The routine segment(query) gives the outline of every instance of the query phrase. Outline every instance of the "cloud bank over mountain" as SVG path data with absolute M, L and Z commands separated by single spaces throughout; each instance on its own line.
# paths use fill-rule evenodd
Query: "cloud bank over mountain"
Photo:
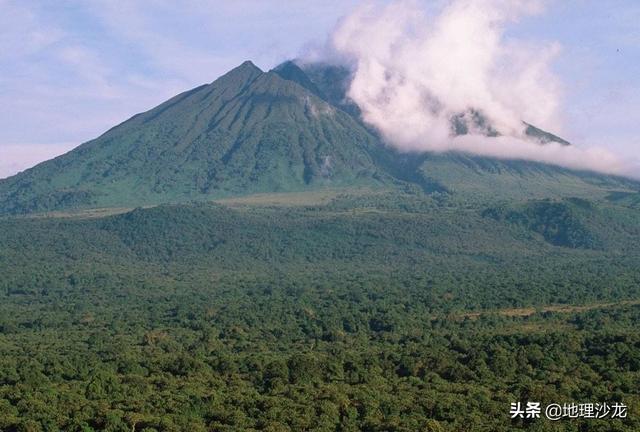
M 629 174 L 631 167 L 605 148 L 565 147 L 556 143 L 549 143 L 544 146 L 524 139 L 525 121 L 553 132 L 562 132 L 562 84 L 552 69 L 552 63 L 562 49 L 557 43 L 535 44 L 506 36 L 506 28 L 525 16 L 542 12 L 544 4 L 536 1 L 506 0 L 456 0 L 446 4 L 435 13 L 427 11 L 422 3 L 415 1 L 398 1 L 383 5 L 376 3 L 365 4 L 341 20 L 331 37 L 332 49 L 353 64 L 354 76 L 347 95 L 361 108 L 364 120 L 378 129 L 390 144 L 404 151 L 438 151 L 459 150 L 492 157 L 526 159 L 558 164 L 576 169 L 587 169 L 619 174 Z M 469 135 L 452 137 L 451 117 L 470 110 L 480 111 L 501 136 L 490 138 L 471 130 Z

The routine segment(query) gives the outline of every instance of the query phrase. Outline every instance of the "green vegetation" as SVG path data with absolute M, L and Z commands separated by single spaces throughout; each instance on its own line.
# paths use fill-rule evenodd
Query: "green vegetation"
M 575 198 L 564 202 L 555 202 L 547 200 L 529 203 L 520 210 L 508 210 L 504 208 L 494 208 L 488 209 L 482 214 L 500 220 L 506 220 L 512 223 L 523 226 L 542 235 L 547 241 L 555 245 L 576 248 L 597 248 L 599 242 L 582 222 L 578 214 L 579 209 L 587 214 L 593 207 L 589 201 Z
M 463 206 L 445 197 L 380 192 L 337 196 L 327 203 L 265 206 L 265 201 L 235 202 L 233 208 L 212 204 L 163 206 L 104 216 L 4 218 L 0 225 L 0 431 L 184 431 L 469 431 L 634 431 L 640 429 L 640 338 L 636 330 L 640 313 L 640 212 L 630 207 L 578 199 L 516 203 L 488 207 Z M 510 421 L 509 403 L 529 400 L 546 403 L 620 401 L 630 406 L 627 420 Z

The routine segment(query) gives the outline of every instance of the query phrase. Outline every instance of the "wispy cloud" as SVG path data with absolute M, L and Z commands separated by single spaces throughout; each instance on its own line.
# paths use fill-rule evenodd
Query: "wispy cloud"
M 26 2 L 2 2 L 0 17 L 0 97 L 0 155 L 2 175 L 7 175 L 69 149 L 69 143 L 81 144 L 136 113 L 150 108 L 192 85 L 189 78 L 172 70 L 159 67 L 157 72 L 149 73 L 135 65 L 132 59 L 126 59 L 126 49 L 114 43 L 105 43 L 102 33 L 99 38 L 91 34 L 92 30 L 70 27 L 66 16 L 58 17 L 43 5 Z M 85 17 L 93 27 L 99 27 L 99 20 L 91 21 Z M 193 64 L 192 59 L 183 59 L 186 64 Z M 176 58 L 168 52 L 168 58 Z

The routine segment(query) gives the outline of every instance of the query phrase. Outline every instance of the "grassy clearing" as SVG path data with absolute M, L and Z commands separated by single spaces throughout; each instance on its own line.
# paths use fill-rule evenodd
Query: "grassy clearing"
M 289 207 L 298 207 L 329 204 L 333 200 L 339 197 L 345 196 L 356 197 L 368 195 L 381 195 L 390 191 L 386 189 L 381 189 L 375 190 L 368 188 L 342 188 L 338 189 L 325 189 L 313 191 L 293 192 L 254 194 L 245 196 L 219 199 L 213 202 L 231 207 L 248 206 L 266 206 Z
M 536 308 L 532 307 L 516 308 L 509 308 L 477 312 L 468 312 L 456 315 L 456 318 L 461 319 L 467 318 L 476 319 L 482 316 L 490 315 L 494 314 L 507 317 L 528 317 L 536 314 L 551 313 L 576 313 L 583 312 L 595 309 L 601 309 L 627 306 L 640 305 L 640 300 L 631 300 L 611 303 L 596 303 L 585 305 L 550 305 Z

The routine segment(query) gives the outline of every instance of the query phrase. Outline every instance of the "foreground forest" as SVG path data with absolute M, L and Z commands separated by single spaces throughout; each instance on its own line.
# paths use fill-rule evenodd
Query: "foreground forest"
M 106 215 L 88 214 L 0 218 L 0 431 L 500 431 L 640 431 L 640 334 L 640 210 L 627 196 L 598 201 L 572 198 L 472 205 L 431 196 L 390 194 L 339 196 L 326 203 L 270 206 L 201 204 L 152 207 Z M 622 402 L 630 408 L 626 419 L 510 420 L 511 402 L 539 401 L 543 403 Z

